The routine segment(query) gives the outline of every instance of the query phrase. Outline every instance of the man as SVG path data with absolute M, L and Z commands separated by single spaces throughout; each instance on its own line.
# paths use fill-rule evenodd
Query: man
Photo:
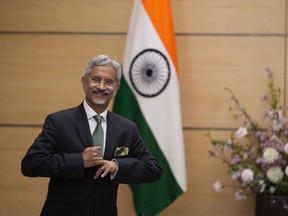
M 81 81 L 85 95 L 85 100 L 79 106 L 48 115 L 44 123 L 42 131 L 28 150 L 21 164 L 21 168 L 23 175 L 31 177 L 50 177 L 47 197 L 41 215 L 48 216 L 117 216 L 117 192 L 119 183 L 133 184 L 138 183 L 147 183 L 156 181 L 162 176 L 162 170 L 157 161 L 145 146 L 134 123 L 109 111 L 108 106 L 120 87 L 121 71 L 120 65 L 115 61 L 104 55 L 100 55 L 91 59 L 87 65 Z

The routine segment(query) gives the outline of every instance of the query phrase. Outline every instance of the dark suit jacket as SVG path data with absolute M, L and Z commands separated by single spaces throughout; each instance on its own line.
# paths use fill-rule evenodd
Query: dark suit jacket
M 97 168 L 83 168 L 83 160 L 82 153 L 84 149 L 93 145 L 86 113 L 82 104 L 77 107 L 61 111 L 47 116 L 42 131 L 28 150 L 21 164 L 22 174 L 31 177 L 50 177 L 47 197 L 41 215 L 44 216 L 117 216 L 117 192 L 119 183 L 137 183 L 152 182 L 158 180 L 162 174 L 162 170 L 157 161 L 150 153 L 145 146 L 134 123 L 126 119 L 111 112 L 107 113 L 107 128 L 106 147 L 104 155 L 105 160 L 117 159 L 119 168 L 115 179 L 111 180 L 109 174 L 104 178 L 93 179 Z M 129 155 L 122 157 L 113 157 L 116 147 L 125 146 L 129 148 Z

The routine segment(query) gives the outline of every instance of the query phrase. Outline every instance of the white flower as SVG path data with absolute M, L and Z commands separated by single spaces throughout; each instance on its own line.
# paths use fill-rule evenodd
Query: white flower
M 273 194 L 275 193 L 276 189 L 275 187 L 271 186 L 269 189 L 270 193 Z
M 260 189 L 260 193 L 263 193 L 264 192 L 266 188 L 266 184 L 265 184 L 264 180 L 260 180 L 258 181 L 260 186 L 261 186 Z
M 248 133 L 247 128 L 243 127 L 240 127 L 236 132 L 236 134 L 237 138 L 241 138 L 247 135 Z
M 272 167 L 270 168 L 269 168 L 266 174 L 268 178 L 271 182 L 276 183 L 280 182 L 283 178 L 284 173 L 282 171 L 280 167 Z
M 277 158 L 278 160 L 279 154 L 279 152 L 275 149 L 271 147 L 267 148 L 264 151 L 263 155 L 264 161 L 268 163 L 273 163 Z
M 241 178 L 244 183 L 248 183 L 252 181 L 254 177 L 254 172 L 250 169 L 244 169 L 241 174 Z
M 284 147 L 284 151 L 287 155 L 288 153 L 288 143 L 286 143 Z
M 231 145 L 232 144 L 232 140 L 231 139 L 227 139 L 226 142 L 227 145 Z
M 221 192 L 223 187 L 220 182 L 221 181 L 216 181 L 213 185 L 215 191 L 217 192 Z
M 286 166 L 285 171 L 286 176 L 288 176 L 288 166 Z

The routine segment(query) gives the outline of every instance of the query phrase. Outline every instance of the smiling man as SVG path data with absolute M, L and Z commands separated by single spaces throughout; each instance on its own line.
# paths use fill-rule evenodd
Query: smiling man
M 40 216 L 117 216 L 117 191 L 120 183 L 132 184 L 137 183 L 147 183 L 156 181 L 162 176 L 162 170 L 157 161 L 146 147 L 134 123 L 109 111 L 108 106 L 120 87 L 121 69 L 119 64 L 104 54 L 91 59 L 87 65 L 81 80 L 86 99 L 78 106 L 48 115 L 43 125 L 42 131 L 28 150 L 21 164 L 22 174 L 29 177 L 50 177 L 47 197 Z

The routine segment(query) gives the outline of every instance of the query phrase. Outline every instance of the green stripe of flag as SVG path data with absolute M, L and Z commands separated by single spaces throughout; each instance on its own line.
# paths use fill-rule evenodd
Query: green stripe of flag
M 164 171 L 163 175 L 161 179 L 155 183 L 143 184 L 138 184 L 130 185 L 133 193 L 135 205 L 136 210 L 137 214 L 144 213 L 145 216 L 154 216 L 167 206 L 173 202 L 181 193 L 183 193 L 171 171 L 166 159 L 160 149 L 140 109 L 136 99 L 133 94 L 129 87 L 124 78 L 122 78 L 121 83 L 121 87 L 117 94 L 114 101 L 113 110 L 116 113 L 131 120 L 136 123 L 142 137 L 146 145 L 153 155 L 156 157 Z M 151 207 L 151 203 L 155 203 L 155 205 Z

